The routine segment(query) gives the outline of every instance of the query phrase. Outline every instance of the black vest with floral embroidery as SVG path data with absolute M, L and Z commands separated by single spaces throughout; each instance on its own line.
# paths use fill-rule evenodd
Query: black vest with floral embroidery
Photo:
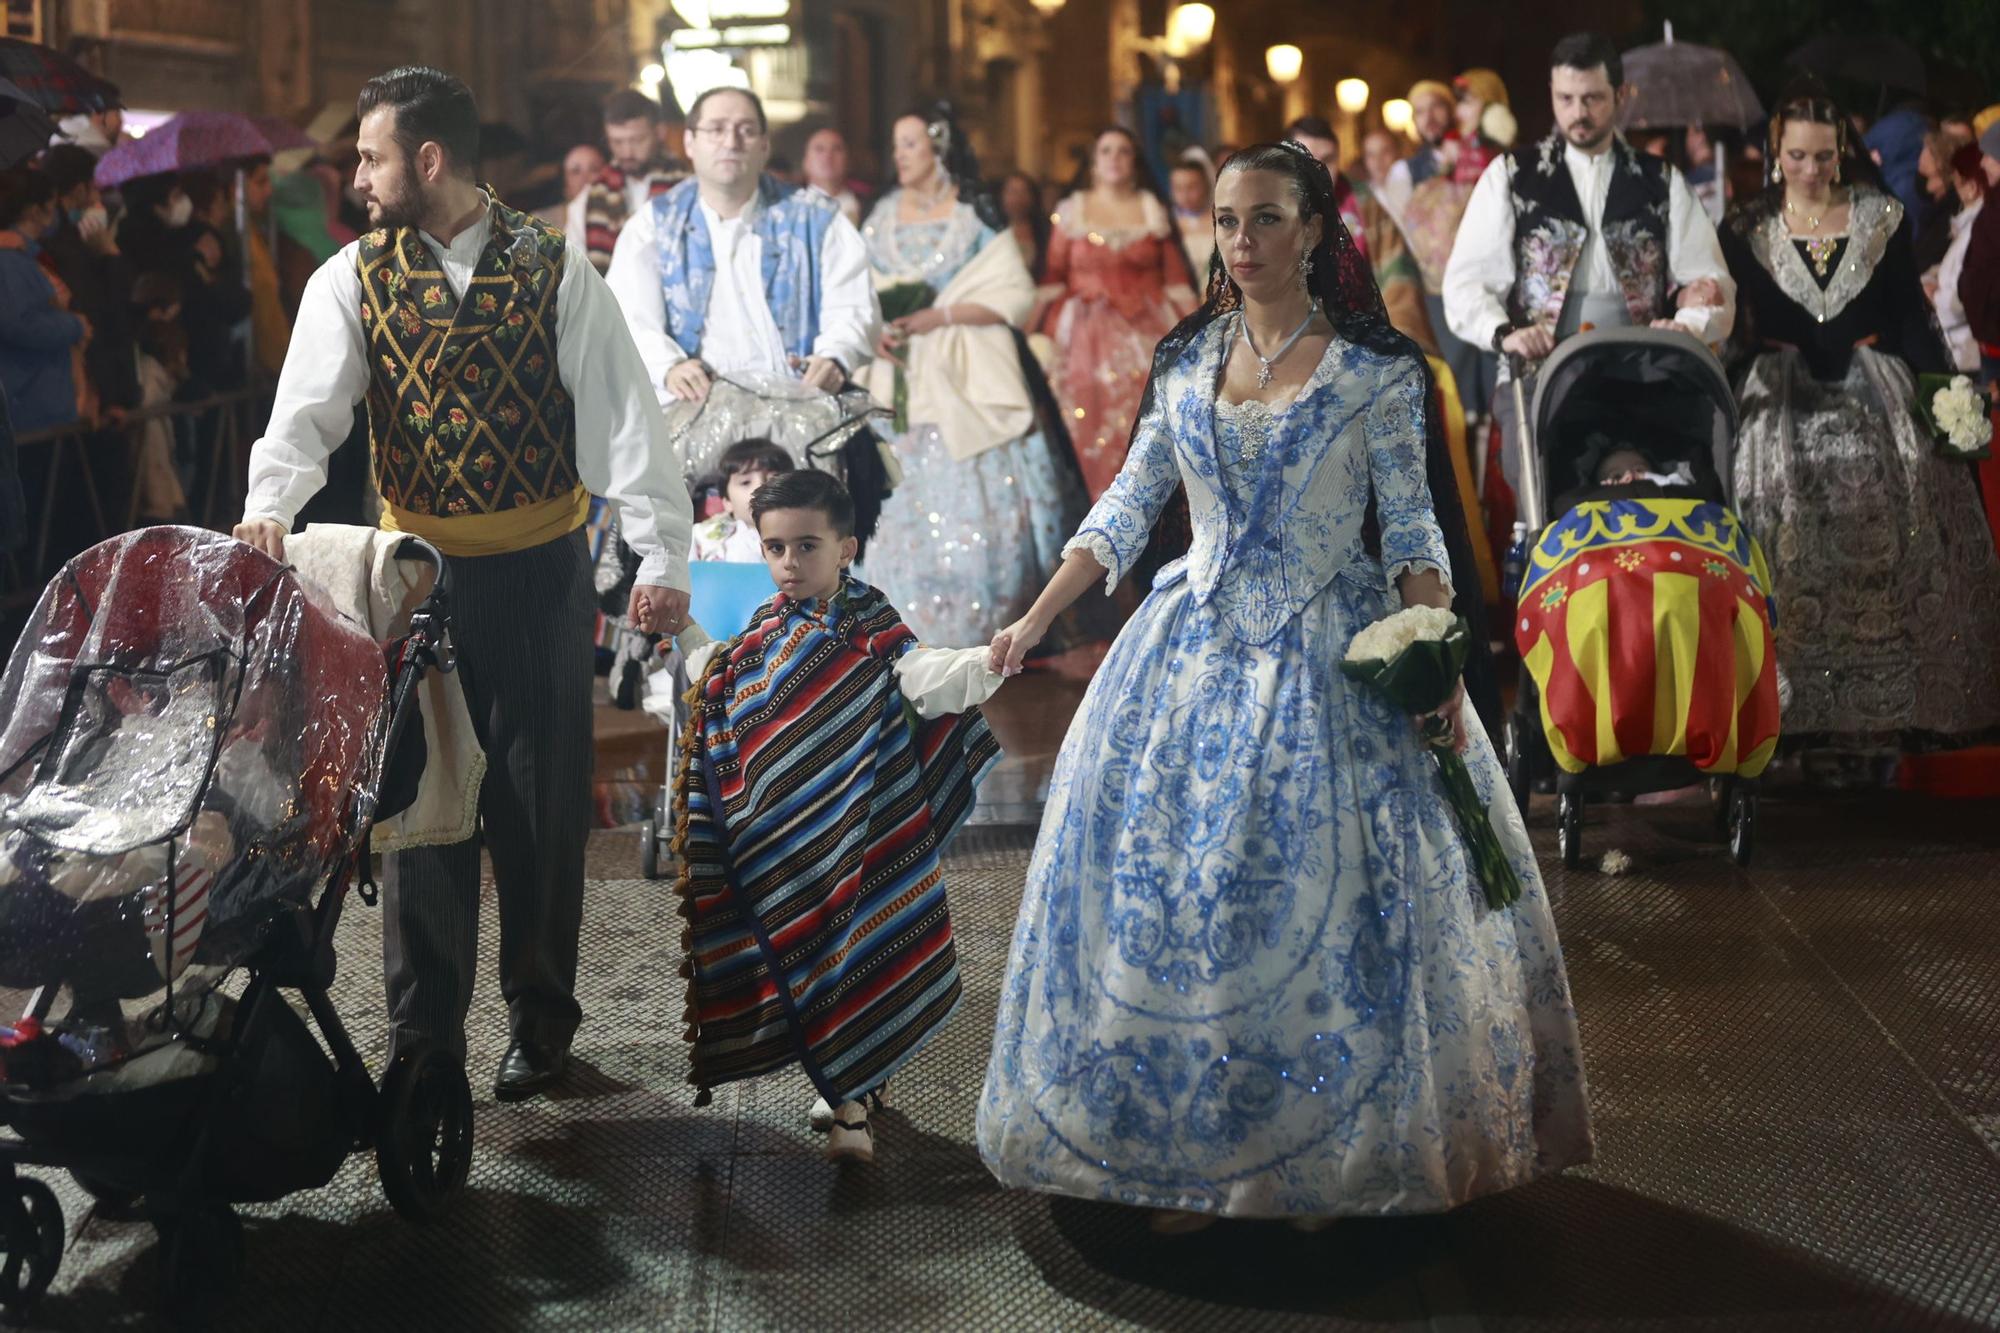
M 1558 322 L 1590 230 L 1567 165 L 1562 136 L 1555 132 L 1537 144 L 1512 151 L 1512 190 L 1516 280 L 1507 303 L 1510 319 L 1517 325 L 1540 323 L 1552 329 Z M 1670 315 L 1668 258 L 1669 168 L 1661 159 L 1634 151 L 1620 136 L 1612 144 L 1613 169 L 1599 231 L 1617 277 L 1631 323 L 1641 326 Z
M 461 297 L 454 298 L 439 262 L 412 226 L 364 235 L 356 256 L 372 373 L 367 400 L 375 478 L 386 503 L 404 516 L 447 520 L 520 518 L 507 512 L 570 501 L 581 487 L 576 463 L 574 407 L 557 368 L 557 300 L 565 259 L 565 241 L 558 229 L 492 200 L 489 238 Z

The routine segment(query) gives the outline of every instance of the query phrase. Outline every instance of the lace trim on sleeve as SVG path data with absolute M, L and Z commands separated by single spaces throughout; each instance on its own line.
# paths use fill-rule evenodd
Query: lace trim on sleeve
M 1074 550 L 1085 550 L 1106 570 L 1105 589 L 1107 595 L 1113 594 L 1124 572 L 1109 538 L 1104 534 L 1095 530 L 1085 530 L 1080 532 L 1064 546 L 1062 553 L 1065 558 Z

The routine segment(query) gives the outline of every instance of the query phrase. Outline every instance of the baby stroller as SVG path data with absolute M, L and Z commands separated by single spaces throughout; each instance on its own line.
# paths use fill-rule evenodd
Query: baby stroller
M 17 1167 L 66 1168 L 106 1215 L 143 1215 L 159 1230 L 163 1305 L 178 1317 L 199 1317 L 225 1293 L 241 1262 L 242 1236 L 232 1203 L 270 1200 L 328 1183 L 351 1151 L 373 1147 L 386 1194 L 400 1212 L 421 1222 L 437 1215 L 461 1192 L 471 1158 L 471 1096 L 462 1065 L 441 1049 L 401 1051 L 378 1088 L 330 1002 L 336 925 L 350 889 L 375 902 L 367 852 L 372 825 L 411 803 L 425 757 L 415 689 L 426 670 L 450 670 L 443 561 L 429 544 L 407 539 L 399 554 L 433 564 L 438 581 L 402 638 L 383 646 L 324 607 L 289 569 L 247 545 L 205 530 L 160 526 L 115 538 L 79 555 L 49 584 L 0 684 L 0 987 L 27 993 L 21 1018 L 0 1027 L 0 1118 L 16 1137 L 0 1141 L 1 1304 L 16 1315 L 48 1288 L 62 1259 L 66 1227 L 53 1191 Z
M 840 479 L 854 498 L 856 531 L 863 559 L 882 507 L 901 479 L 893 454 L 870 425 L 893 414 L 875 405 L 866 392 L 850 388 L 837 395 L 827 395 L 780 376 L 740 374 L 718 379 L 702 404 L 675 405 L 668 415 L 692 488 L 715 473 L 723 451 L 740 440 L 765 437 L 788 451 L 797 465 L 829 472 Z M 741 632 L 756 608 L 776 593 L 764 566 L 697 562 L 691 565 L 690 620 L 718 639 L 726 640 Z M 673 830 L 671 793 L 679 728 L 684 723 L 686 681 L 678 653 L 673 653 L 649 691 L 646 709 L 668 727 L 665 777 L 642 831 L 641 868 L 646 879 L 659 879 L 665 872 Z
M 1678 789 L 1708 780 L 1720 828 L 1738 865 L 1749 864 L 1755 839 L 1758 779 L 1778 745 L 1779 711 L 1769 574 L 1761 549 L 1728 508 L 1737 412 L 1724 369 L 1703 344 L 1679 331 L 1628 328 L 1586 332 L 1561 344 L 1540 370 L 1523 451 L 1519 544 L 1526 547 L 1514 624 L 1524 669 L 1508 731 L 1508 780 L 1523 810 L 1535 780 L 1554 772 L 1558 801 L 1558 841 L 1565 866 L 1580 864 L 1584 808 L 1591 799 Z M 1601 486 L 1601 461 L 1627 449 L 1642 453 L 1654 475 L 1651 482 Z M 1563 510 L 1544 527 L 1543 513 Z

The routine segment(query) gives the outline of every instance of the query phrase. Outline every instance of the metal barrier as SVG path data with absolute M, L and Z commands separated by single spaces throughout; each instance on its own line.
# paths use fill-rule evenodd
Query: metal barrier
M 25 553 L 0 561 L 0 598 L 10 604 L 33 599 L 52 572 L 50 550 L 62 512 L 59 506 L 65 477 L 73 472 L 83 496 L 87 532 L 65 531 L 55 564 L 87 546 L 138 526 L 138 455 L 145 429 L 154 422 L 187 419 L 194 423 L 201 495 L 189 495 L 190 522 L 227 531 L 241 514 L 245 492 L 249 445 L 262 431 L 271 407 L 272 386 L 263 384 L 194 401 L 128 411 L 118 422 L 62 427 L 18 435 L 15 443 L 25 484 L 37 451 L 48 451 L 38 504 L 30 497 L 30 537 Z M 124 455 L 114 475 L 125 489 L 115 513 L 107 510 L 99 475 L 121 448 Z

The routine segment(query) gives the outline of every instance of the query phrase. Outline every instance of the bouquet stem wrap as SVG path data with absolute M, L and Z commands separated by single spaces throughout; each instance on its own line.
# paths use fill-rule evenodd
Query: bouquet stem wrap
M 1344 674 L 1375 689 L 1401 711 L 1414 715 L 1431 714 L 1453 697 L 1472 643 L 1465 621 L 1456 618 L 1441 638 L 1417 638 L 1390 658 L 1347 658 L 1339 664 Z M 1501 910 L 1521 898 L 1520 881 L 1496 834 L 1462 757 L 1454 749 L 1454 727 L 1446 717 L 1426 716 L 1419 732 L 1438 768 L 1444 790 L 1489 908 Z
M 935 289 L 923 282 L 907 282 L 893 285 L 878 292 L 885 325 L 895 320 L 933 306 L 937 294 Z M 899 435 L 908 431 L 908 385 L 904 368 L 899 365 L 894 369 L 893 429 Z

